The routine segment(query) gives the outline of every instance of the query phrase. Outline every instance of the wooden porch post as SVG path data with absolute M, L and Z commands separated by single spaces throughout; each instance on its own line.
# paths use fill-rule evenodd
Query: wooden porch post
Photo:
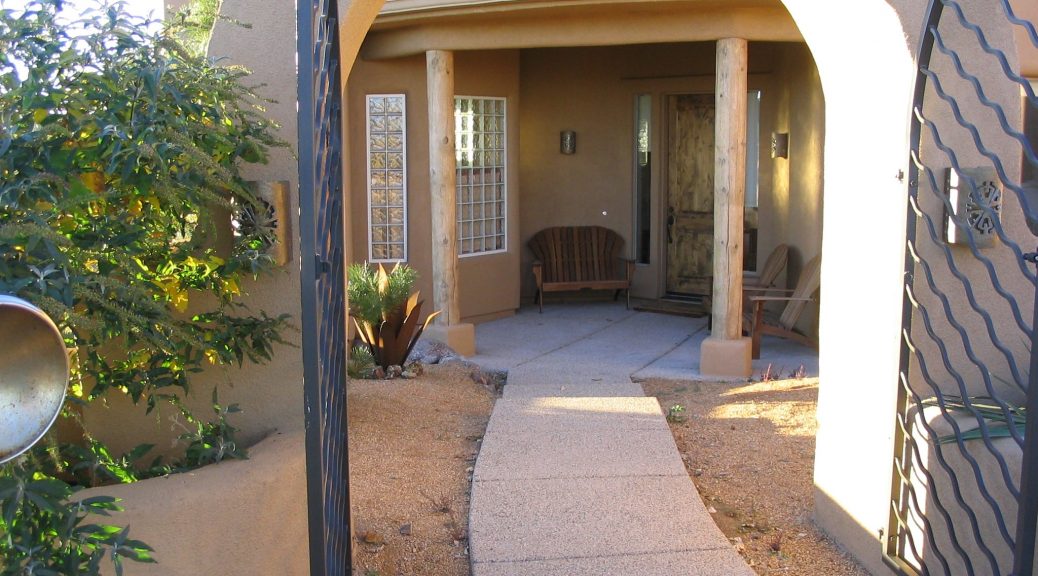
M 701 345 L 701 370 L 703 374 L 746 377 L 752 373 L 751 341 L 742 337 L 743 231 L 745 200 L 747 86 L 747 40 L 738 38 L 726 38 L 718 41 L 716 51 L 716 89 L 714 213 L 713 289 L 712 298 L 713 332 Z
M 470 356 L 475 353 L 474 329 L 472 325 L 461 323 L 457 248 L 454 95 L 454 76 L 453 51 L 432 50 L 427 52 L 427 85 L 429 132 L 429 152 L 432 237 L 433 309 L 442 311 L 436 327 L 431 327 L 430 335 L 445 342 L 461 355 Z

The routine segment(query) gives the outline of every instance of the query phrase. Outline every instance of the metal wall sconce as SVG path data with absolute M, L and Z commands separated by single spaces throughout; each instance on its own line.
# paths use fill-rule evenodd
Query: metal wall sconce
M 771 137 L 771 158 L 788 158 L 789 144 L 789 133 L 772 132 Z
M 945 240 L 950 244 L 969 245 L 971 236 L 974 244 L 978 247 L 985 247 L 993 245 L 996 235 L 996 223 L 1000 223 L 1002 210 L 1002 186 L 994 168 L 984 167 L 956 170 L 952 168 L 947 169 L 946 190 L 950 206 L 945 221 Z
M 562 154 L 569 155 L 575 154 L 576 146 L 576 133 L 572 130 L 565 130 L 560 132 L 560 151 Z

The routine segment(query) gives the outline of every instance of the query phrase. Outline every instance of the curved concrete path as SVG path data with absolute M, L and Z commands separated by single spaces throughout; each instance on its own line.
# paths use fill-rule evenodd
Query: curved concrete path
M 632 377 L 694 378 L 698 344 L 705 335 L 705 320 L 630 311 L 610 303 L 548 306 L 542 316 L 534 310 L 476 327 L 479 354 L 471 360 L 485 366 L 509 370 L 504 395 L 495 405 L 474 470 L 470 516 L 470 551 L 474 576 L 533 575 L 659 575 L 750 576 L 754 574 L 711 519 L 685 469 L 657 400 L 646 396 Z

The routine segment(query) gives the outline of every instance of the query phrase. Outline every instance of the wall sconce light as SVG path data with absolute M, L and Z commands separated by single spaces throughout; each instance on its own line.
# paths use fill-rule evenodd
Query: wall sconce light
M 564 130 L 560 132 L 560 151 L 562 154 L 569 155 L 575 154 L 576 144 L 576 133 L 572 130 Z
M 771 158 L 788 158 L 789 138 L 789 133 L 772 132 L 771 137 Z

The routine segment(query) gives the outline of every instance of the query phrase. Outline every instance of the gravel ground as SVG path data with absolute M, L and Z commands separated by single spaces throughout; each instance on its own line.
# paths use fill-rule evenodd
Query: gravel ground
M 493 395 L 473 375 L 473 369 L 461 363 L 427 366 L 418 378 L 387 380 L 350 380 L 348 394 L 352 500 L 356 540 L 355 573 L 362 576 L 428 575 L 433 576 L 461 576 L 469 574 L 467 527 L 471 471 L 493 404 Z
M 647 394 L 658 398 L 665 412 L 671 411 L 671 429 L 688 471 L 718 525 L 759 575 L 822 576 L 868 576 L 867 572 L 842 552 L 813 524 L 813 473 L 818 379 L 795 378 L 752 383 L 730 384 L 652 380 L 642 383 Z M 680 405 L 684 410 L 670 409 Z

